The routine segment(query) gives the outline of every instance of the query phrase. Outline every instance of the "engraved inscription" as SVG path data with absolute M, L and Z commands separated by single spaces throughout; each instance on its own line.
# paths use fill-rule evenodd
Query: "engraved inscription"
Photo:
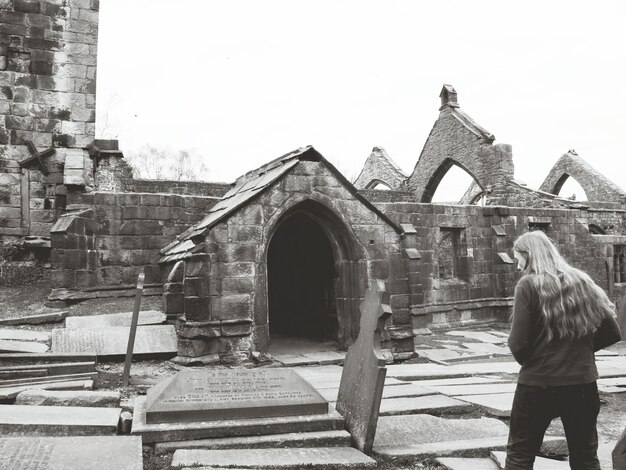
M 26 440 L 20 439 L 16 442 L 12 442 L 8 440 L 0 440 L 0 462 L 8 468 L 15 470 L 46 470 L 50 469 L 50 458 L 54 450 L 54 445 L 48 441 L 33 438 Z

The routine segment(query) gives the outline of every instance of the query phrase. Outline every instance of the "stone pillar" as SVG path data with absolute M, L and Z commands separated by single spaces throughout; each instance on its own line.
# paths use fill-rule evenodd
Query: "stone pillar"
M 128 164 L 124 159 L 123 153 L 119 150 L 118 140 L 96 140 L 90 149 L 90 153 L 95 159 L 95 183 L 98 191 L 122 192 L 132 189 L 132 183 L 133 177 L 132 170 Z

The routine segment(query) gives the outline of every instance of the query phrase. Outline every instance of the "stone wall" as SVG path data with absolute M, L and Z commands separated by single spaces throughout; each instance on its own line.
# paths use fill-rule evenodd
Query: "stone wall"
M 227 183 L 200 182 L 194 181 L 147 180 L 143 179 L 134 179 L 132 182 L 134 192 L 147 193 L 166 193 L 186 195 L 192 195 L 216 197 L 221 197 L 231 188 L 231 184 Z
M 96 63 L 98 24 L 98 0 L 41 1 L 5 0 L 0 2 L 0 235 L 5 242 L 12 238 L 28 235 L 49 236 L 50 228 L 65 206 L 68 188 L 89 188 L 94 185 L 91 179 L 91 161 L 83 149 L 94 139 L 95 123 Z M 55 149 L 41 159 L 47 169 L 43 170 L 36 161 L 24 162 L 34 152 L 41 152 L 50 148 Z M 26 144 L 29 140 L 34 146 L 29 150 Z
M 579 221 L 587 211 L 575 210 L 466 206 L 454 206 L 407 203 L 377 203 L 378 207 L 394 221 L 404 224 L 410 223 L 415 229 L 416 248 L 419 256 L 417 281 L 412 283 L 411 294 L 411 311 L 415 329 L 435 326 L 439 323 L 447 324 L 457 321 L 497 318 L 506 321 L 510 312 L 510 302 L 518 276 L 512 259 L 512 249 L 515 238 L 531 228 L 544 229 L 566 259 L 575 266 L 585 270 L 604 290 L 609 290 L 606 250 L 589 232 L 586 225 Z M 459 269 L 455 276 L 442 275 L 441 268 L 442 263 L 448 263 L 448 251 L 441 250 L 442 235 L 448 230 L 456 230 L 464 234 L 464 242 L 454 250 Z
M 81 205 L 90 209 L 68 213 L 59 219 L 53 228 L 52 251 L 54 287 L 75 288 L 124 284 L 134 284 L 141 269 L 145 267 L 146 283 L 159 283 L 163 281 L 161 270 L 156 263 L 161 249 L 171 242 L 179 234 L 203 218 L 207 209 L 217 200 L 209 197 L 156 194 L 96 192 L 82 195 Z M 83 243 L 81 236 L 89 235 L 89 243 Z M 89 227 L 89 233 L 84 233 L 84 227 Z M 74 275 L 75 270 L 82 271 Z

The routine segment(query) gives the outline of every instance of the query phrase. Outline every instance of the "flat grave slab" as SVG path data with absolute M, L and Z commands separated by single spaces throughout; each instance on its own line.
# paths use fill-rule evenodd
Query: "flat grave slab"
M 121 408 L 114 408 L 71 407 L 59 406 L 0 405 L 0 433 L 5 436 L 49 436 L 109 435 L 116 434 Z
M 146 422 L 146 397 L 139 397 L 135 398 L 131 435 L 141 435 L 144 443 L 148 443 L 225 437 L 265 435 L 284 433 L 344 430 L 344 418 L 332 408 L 327 413 L 315 415 L 291 416 L 264 418 L 234 419 L 215 421 L 207 421 L 172 423 L 161 423 L 151 424 Z
M 282 416 L 321 414 L 328 412 L 328 402 L 306 381 L 296 373 L 289 369 L 267 368 L 258 369 L 221 369 L 217 370 L 207 369 L 184 370 L 164 380 L 148 391 L 146 419 L 148 423 L 178 422 L 185 421 L 204 421 L 245 418 L 260 418 Z
M 123 312 L 121 313 L 108 314 L 85 316 L 77 316 L 67 317 L 65 323 L 66 329 L 85 328 L 92 328 L 118 326 L 131 326 L 132 312 Z M 160 324 L 165 322 L 167 317 L 165 313 L 154 310 L 139 311 L 138 325 Z
M 50 338 L 50 333 L 43 331 L 35 331 L 24 329 L 0 328 L 0 340 L 27 341 L 43 342 L 47 342 Z
M 503 393 L 499 394 L 475 395 L 466 395 L 454 396 L 456 398 L 479 406 L 489 414 L 500 417 L 506 417 L 510 416 L 513 401 L 514 393 Z
M 107 407 L 120 408 L 121 394 L 116 391 L 89 391 L 85 390 L 73 391 L 47 390 L 31 390 L 22 391 L 16 398 L 15 405 L 43 406 L 68 406 L 91 407 Z
M 118 436 L 98 437 L 91 436 L 83 437 L 71 436 L 73 437 L 32 437 L 0 438 L 0 461 L 5 468 L 25 470 L 82 470 L 86 469 L 95 470 L 143 470 L 142 444 L 139 437 Z
M 449 457 L 436 458 L 436 461 L 450 470 L 500 470 L 500 468 L 494 460 L 490 458 L 471 458 Z
M 389 386 L 384 386 L 382 398 L 385 399 L 390 398 L 411 397 L 415 397 L 429 395 L 433 395 L 433 390 L 430 388 L 422 386 L 417 383 L 404 383 L 404 384 Z M 338 393 L 338 387 L 334 388 L 324 389 L 319 390 L 320 394 L 326 399 L 333 402 L 336 401 Z
M 436 392 L 450 396 L 481 395 L 509 393 L 513 393 L 516 388 L 516 383 L 504 382 L 505 383 L 482 384 L 454 385 L 438 385 L 427 387 Z
M 391 398 L 382 400 L 380 407 L 380 416 L 400 415 L 418 413 L 438 414 L 449 413 L 458 413 L 468 411 L 472 409 L 472 405 L 460 400 L 442 395 L 437 394 L 417 397 L 399 398 Z
M 449 365 L 450 366 L 435 364 L 397 364 L 387 366 L 387 376 L 405 380 L 417 380 L 468 377 L 475 375 L 488 374 L 517 374 L 521 366 L 515 362 L 508 361 L 506 362 L 487 362 L 469 363 Z M 626 364 L 624 364 L 624 371 L 626 375 Z
M 4 352 L 15 353 L 44 353 L 49 350 L 47 344 L 33 341 L 22 341 L 6 340 L 0 339 L 0 353 Z
M 351 436 L 346 430 L 338 430 L 336 431 L 328 431 L 301 433 L 294 433 L 239 437 L 192 440 L 185 441 L 165 442 L 155 444 L 155 454 L 162 454 L 170 452 L 179 449 L 187 449 L 200 448 L 216 450 L 219 449 L 242 448 L 290 448 L 313 447 L 335 447 L 340 446 L 347 447 L 351 447 Z
M 500 377 L 488 376 L 485 377 L 477 376 L 471 377 L 450 378 L 438 379 L 417 380 L 410 382 L 416 384 L 427 387 L 438 386 L 458 385 L 481 384 L 504 383 L 508 381 Z
M 421 349 L 415 350 L 419 357 L 423 357 L 428 359 L 434 362 L 440 362 L 452 360 L 467 359 L 472 358 L 472 355 L 470 351 L 466 351 L 466 353 L 461 352 L 460 350 L 455 348 L 456 349 Z
M 192 466 L 208 466 L 220 468 L 230 468 L 234 467 L 259 469 L 266 468 L 310 468 L 336 466 L 343 468 L 375 468 L 377 464 L 375 460 L 355 449 L 350 447 L 322 447 L 318 448 L 280 449 L 243 449 L 211 450 L 183 449 L 175 451 L 172 461 L 172 467 L 176 468 Z
M 502 356 L 512 355 L 508 347 L 500 346 L 494 344 L 488 343 L 463 343 L 463 346 L 469 350 L 475 353 L 488 354 L 492 354 Z
M 59 322 L 66 318 L 68 311 L 56 311 L 52 312 L 21 316 L 22 317 L 12 317 L 0 319 L 0 325 L 14 325 L 35 324 L 54 323 Z
M 459 336 L 474 339 L 485 343 L 498 344 L 502 344 L 507 342 L 507 338 L 501 336 L 486 332 L 480 331 L 466 331 L 449 331 L 444 334 L 452 336 Z
M 552 459 L 543 458 L 538 456 L 535 460 L 533 468 L 535 470 L 566 470 L 570 469 L 569 463 L 566 461 L 560 461 Z M 499 468 L 504 468 L 505 464 L 506 456 L 506 452 L 498 451 L 491 451 L 491 457 L 497 464 Z
M 130 327 L 120 327 L 64 329 L 52 329 L 52 353 L 82 352 L 87 351 L 94 352 L 99 356 L 120 356 L 126 354 Z M 141 355 L 176 354 L 178 349 L 175 329 L 174 325 L 149 325 L 137 327 L 134 349 L 134 356 Z
M 27 390 L 91 390 L 93 387 L 93 380 L 78 380 L 76 381 L 53 382 L 51 383 L 35 384 L 23 385 L 12 387 L 0 388 L 0 400 L 10 400 L 15 398 L 20 393 Z
M 454 419 L 438 417 L 425 414 L 418 414 L 414 415 L 394 416 L 383 417 L 379 419 L 378 427 L 374 446 L 384 447 L 395 446 L 407 446 L 435 442 L 452 441 L 499 436 L 507 437 L 509 430 L 507 425 L 498 419 L 490 418 Z

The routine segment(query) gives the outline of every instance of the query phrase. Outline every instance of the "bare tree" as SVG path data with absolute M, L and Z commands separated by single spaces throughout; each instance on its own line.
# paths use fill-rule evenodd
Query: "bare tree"
M 173 151 L 169 149 L 148 145 L 144 145 L 138 149 L 129 151 L 125 153 L 126 159 L 132 169 L 135 177 L 145 179 L 187 181 L 204 181 L 208 180 L 209 174 L 209 170 L 203 160 L 202 156 L 195 152 L 181 149 Z

